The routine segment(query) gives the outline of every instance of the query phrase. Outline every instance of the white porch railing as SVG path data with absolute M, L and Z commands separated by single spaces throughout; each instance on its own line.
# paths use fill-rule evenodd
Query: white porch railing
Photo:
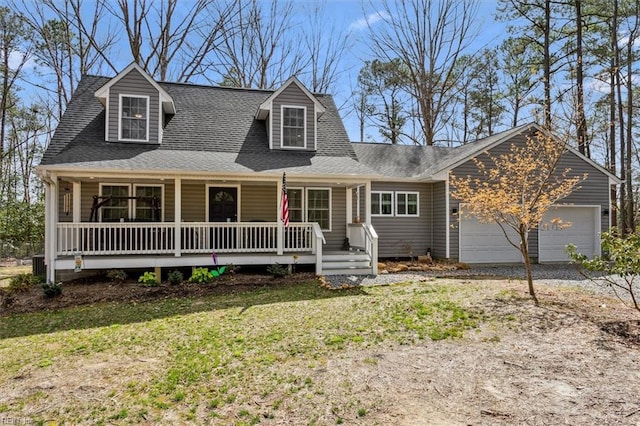
M 349 224 L 347 228 L 347 236 L 352 246 L 363 249 L 371 258 L 371 266 L 373 275 L 377 275 L 378 243 L 378 236 L 372 225 L 367 223 L 360 223 L 356 224 Z
M 166 254 L 176 253 L 175 240 L 176 225 L 172 221 L 161 223 L 57 223 L 57 255 L 72 255 L 80 253 L 84 255 Z M 210 253 L 214 251 L 218 253 L 265 253 L 278 251 L 278 223 L 230 223 L 184 222 L 179 225 L 181 253 Z M 315 248 L 313 224 L 307 223 L 291 223 L 283 231 L 282 252 L 313 252 Z
M 71 255 L 79 253 L 94 255 L 150 254 L 166 254 L 174 252 L 174 228 L 172 223 L 58 223 L 57 228 L 57 255 Z

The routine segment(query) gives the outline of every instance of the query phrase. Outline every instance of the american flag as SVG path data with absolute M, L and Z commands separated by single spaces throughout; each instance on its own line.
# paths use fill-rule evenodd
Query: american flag
M 286 228 L 289 224 L 289 214 L 288 199 L 286 181 L 286 173 L 283 173 L 282 192 L 281 220 Z

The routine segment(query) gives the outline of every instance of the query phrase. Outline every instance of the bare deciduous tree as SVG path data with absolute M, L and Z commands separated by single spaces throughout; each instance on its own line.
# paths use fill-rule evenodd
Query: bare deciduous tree
M 118 20 L 124 29 L 133 60 L 151 75 L 160 80 L 189 81 L 195 76 L 204 74 L 209 55 L 217 49 L 228 35 L 230 18 L 234 16 L 237 2 L 230 1 L 198 0 L 185 5 L 175 0 L 152 1 L 148 0 L 117 0 L 115 6 L 105 0 L 100 0 L 113 17 Z
M 372 49 L 375 56 L 387 61 L 399 58 L 409 74 L 409 90 L 418 107 L 418 116 L 426 144 L 431 146 L 435 142 L 439 131 L 445 124 L 442 118 L 455 98 L 455 86 L 460 74 L 456 72 L 456 61 L 476 36 L 474 22 L 477 11 L 477 0 L 410 0 L 399 2 L 383 0 L 379 15 L 384 22 L 369 26 Z
M 294 27 L 293 14 L 293 2 L 289 0 L 274 0 L 267 5 L 257 0 L 243 0 L 239 5 L 239 9 L 232 28 L 225 28 L 223 43 L 217 52 L 217 57 L 220 62 L 220 73 L 223 77 L 222 84 L 234 87 L 248 87 L 266 89 L 271 88 L 285 80 L 292 75 L 298 74 L 304 67 L 304 57 L 301 52 L 299 40 L 287 37 Z

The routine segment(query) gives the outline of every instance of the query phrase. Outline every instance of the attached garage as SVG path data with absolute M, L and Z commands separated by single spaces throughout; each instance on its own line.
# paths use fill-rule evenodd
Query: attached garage
M 546 214 L 538 229 L 538 263 L 568 262 L 569 258 L 566 252 L 566 245 L 571 244 L 577 245 L 578 251 L 591 257 L 595 254 L 600 254 L 599 234 L 600 230 L 600 206 L 570 206 L 554 206 Z M 495 223 L 481 223 L 476 217 L 462 213 L 459 224 L 459 235 L 460 261 L 473 264 L 492 263 L 519 263 L 523 261 L 520 252 L 508 243 L 501 228 Z M 516 242 L 520 239 L 514 230 L 507 228 L 508 235 Z M 529 241 L 535 245 L 535 238 Z M 530 251 L 535 254 L 535 249 Z
M 459 237 L 460 261 L 467 263 L 518 263 L 522 261 L 522 257 L 519 250 L 509 244 L 500 226 L 494 223 L 482 223 L 474 216 L 461 212 L 459 227 Z M 505 228 L 512 241 L 519 242 L 519 237 L 513 229 Z
M 579 252 L 591 257 L 595 254 L 600 254 L 599 236 L 600 226 L 600 206 L 555 206 L 548 211 L 539 227 L 539 262 L 565 262 L 569 260 L 566 250 L 568 244 L 575 244 Z

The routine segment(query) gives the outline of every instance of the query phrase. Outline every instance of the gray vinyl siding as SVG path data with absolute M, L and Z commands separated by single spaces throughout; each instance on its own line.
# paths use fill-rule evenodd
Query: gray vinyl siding
M 138 95 L 149 96 L 149 138 L 148 143 L 160 143 L 159 136 L 159 116 L 160 110 L 159 93 L 137 70 L 133 69 L 127 75 L 123 76 L 120 80 L 110 87 L 109 93 L 108 124 L 108 136 L 107 140 L 113 142 L 118 141 L 119 137 L 118 131 L 119 109 L 119 95 Z
M 570 176 L 588 174 L 587 178 L 574 192 L 564 199 L 560 200 L 555 204 L 600 205 L 602 209 L 609 209 L 609 177 L 572 152 L 566 152 L 560 162 L 558 168 L 560 172 L 570 167 Z M 494 156 L 509 152 L 512 143 L 523 144 L 527 141 L 524 136 L 519 135 L 491 149 L 490 153 Z M 474 163 L 470 160 L 455 168 L 452 173 L 459 177 L 469 176 L 474 177 L 480 177 Z M 457 223 L 450 230 L 450 243 L 451 257 L 457 259 L 459 255 L 459 235 Z M 529 247 L 530 257 L 534 260 L 538 258 L 538 230 L 534 229 L 529 236 Z M 609 217 L 601 215 L 601 230 L 607 230 L 609 226 Z M 451 199 L 450 208 L 459 208 L 458 200 Z M 483 155 L 477 158 L 482 159 Z
M 99 195 L 99 186 L 98 182 L 92 181 L 88 182 L 81 182 L 81 222 L 89 222 L 91 214 L 91 210 L 93 203 L 93 195 Z
M 322 230 L 327 244 L 323 248 L 323 250 L 339 250 L 342 248 L 346 235 L 346 188 L 342 187 L 336 187 L 331 189 L 331 231 Z M 313 189 L 313 187 L 309 187 L 309 189 Z
M 608 176 L 588 163 L 572 152 L 567 152 L 563 157 L 559 165 L 559 170 L 571 169 L 570 175 L 580 175 L 587 174 L 587 179 L 580 184 L 578 189 L 574 190 L 569 196 L 557 202 L 558 205 L 568 204 L 579 205 L 600 206 L 601 212 L 606 209 L 610 209 L 609 198 L 609 193 L 610 189 Z M 531 258 L 539 258 L 538 247 L 538 232 L 536 229 L 530 236 Z M 600 231 L 606 231 L 609 229 L 609 217 L 600 213 Z
M 205 222 L 206 220 L 205 213 L 206 209 L 205 205 L 206 201 L 206 185 L 202 182 L 196 182 L 183 180 L 181 184 L 182 190 L 181 206 L 182 216 L 182 221 L 187 222 Z
M 277 185 L 274 183 L 269 185 L 243 184 L 241 188 L 241 220 L 244 222 L 258 221 L 263 222 L 276 222 L 278 219 L 278 202 Z
M 446 216 L 448 213 L 446 209 L 446 186 L 445 182 L 439 182 L 432 184 L 433 196 L 433 206 L 432 213 L 433 231 L 432 256 L 435 258 L 446 258 L 446 233 L 447 229 Z
M 162 207 L 164 210 L 164 221 L 169 222 L 173 222 L 175 217 L 175 185 L 173 182 L 164 183 L 164 200 L 162 200 Z
M 419 217 L 395 216 L 372 216 L 372 224 L 378 236 L 378 249 L 380 258 L 409 257 L 409 248 L 415 256 L 425 254 L 428 248 L 433 248 L 432 228 L 433 224 L 432 217 L 432 191 L 431 184 L 374 182 L 373 181 L 371 191 L 414 192 L 419 192 Z
M 300 107 L 306 107 L 306 132 L 307 150 L 315 150 L 315 103 L 295 84 L 291 84 L 286 88 L 273 100 L 272 119 L 272 141 L 274 149 L 282 148 L 281 143 L 281 105 Z

